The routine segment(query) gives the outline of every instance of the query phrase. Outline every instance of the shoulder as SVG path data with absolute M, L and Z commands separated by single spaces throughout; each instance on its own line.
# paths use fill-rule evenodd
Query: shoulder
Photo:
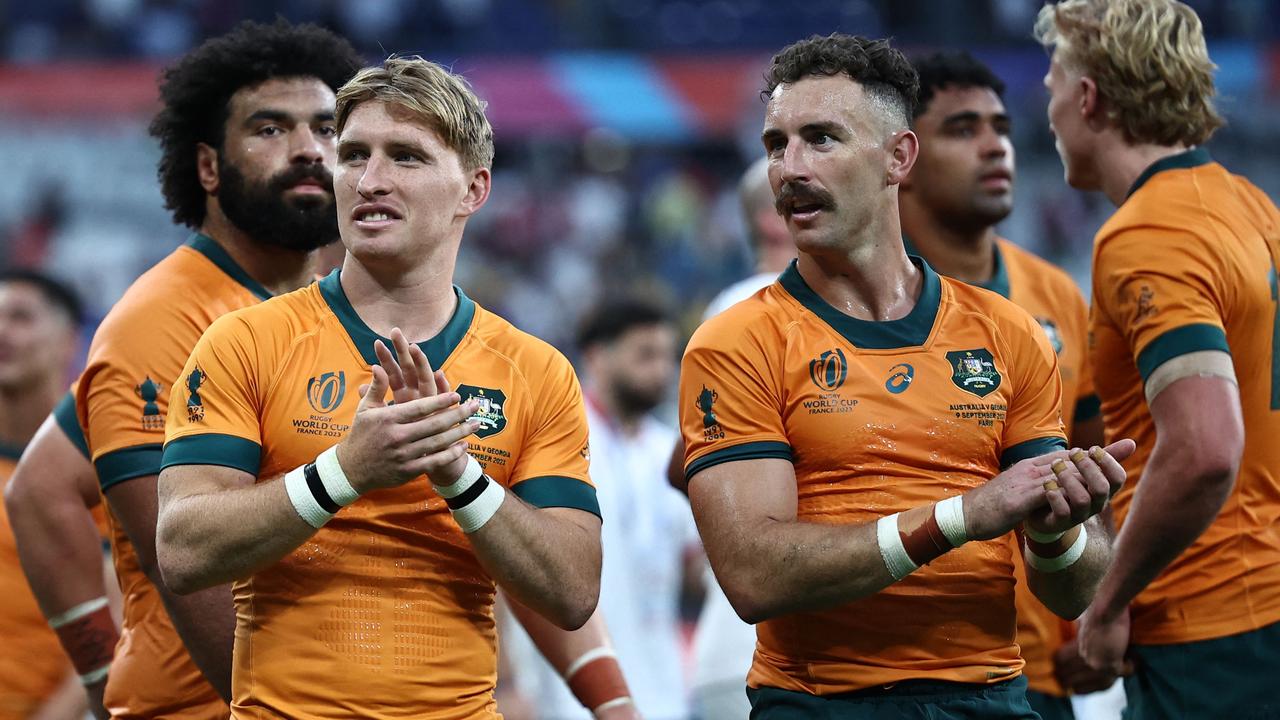
M 775 284 L 771 284 L 704 322 L 694 333 L 687 346 L 686 353 L 704 350 L 731 350 L 735 348 L 755 348 L 780 347 L 784 344 L 786 334 L 798 321 L 797 317 L 791 312 L 783 289 Z
M 476 304 L 474 319 L 468 333 L 495 361 L 509 365 L 517 374 L 529 379 L 558 378 L 575 377 L 571 363 L 561 352 L 549 343 L 516 327 L 504 318 Z
M 314 283 L 301 289 L 222 314 L 212 322 L 201 338 L 201 345 L 238 344 L 255 356 L 262 357 L 272 354 L 278 355 L 299 340 L 318 332 L 324 324 L 318 312 L 320 302 Z
M 963 314 L 965 323 L 979 323 L 987 325 L 997 337 L 1015 341 L 1024 340 L 1029 335 L 1033 338 L 1043 337 L 1044 333 L 1035 319 L 1023 308 L 998 293 L 942 276 L 944 295 L 949 295 L 953 311 Z
M 1080 291 L 1074 280 L 1065 270 L 1008 240 L 1001 238 L 997 241 L 1007 263 L 1017 264 L 1029 280 L 1046 285 L 1055 291 L 1068 291 L 1078 296 Z

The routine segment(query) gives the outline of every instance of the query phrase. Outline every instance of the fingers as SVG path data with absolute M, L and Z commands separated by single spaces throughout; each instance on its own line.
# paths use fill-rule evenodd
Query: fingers
M 361 399 L 356 412 L 366 408 L 385 407 L 385 397 L 389 384 L 388 378 L 384 369 L 378 365 L 372 365 L 371 370 L 373 376 L 370 383 L 362 386 Z
M 460 396 L 456 393 L 448 393 L 424 397 L 397 404 L 389 409 L 389 417 L 392 422 L 403 424 L 413 423 L 434 414 L 457 405 L 460 401 Z M 478 406 L 474 401 L 470 401 L 461 407 L 470 408 L 467 412 L 468 417 L 478 411 Z
M 1109 485 L 1111 496 L 1120 490 L 1126 479 L 1126 472 L 1119 462 L 1131 456 L 1137 445 L 1131 440 L 1125 439 L 1112 444 L 1101 450 L 1095 449 L 1091 451 L 1090 456 L 1099 467 L 1104 475 Z
M 380 366 L 387 375 L 389 386 L 397 402 L 402 402 L 401 396 L 406 385 L 403 373 L 400 366 L 391 352 L 379 338 L 374 343 L 374 350 Z
M 436 394 L 443 392 L 450 392 L 450 390 L 440 390 L 437 385 L 428 358 L 418 345 L 414 344 L 410 348 L 410 356 L 415 366 L 417 386 L 423 395 Z
M 400 451 L 406 459 L 424 457 L 441 452 L 474 434 L 480 425 L 478 421 L 468 420 L 436 432 L 424 433 L 422 437 L 401 447 Z
M 1075 464 L 1058 458 L 1051 466 L 1054 474 L 1054 478 L 1060 487 L 1059 491 L 1047 491 L 1046 496 L 1060 495 L 1066 502 L 1069 507 L 1068 515 L 1074 523 L 1082 522 L 1092 515 L 1093 498 L 1085 486 L 1085 482 Z M 1087 462 L 1088 458 L 1082 451 L 1078 451 L 1080 457 Z M 1050 500 L 1050 506 L 1054 507 L 1054 503 Z M 1105 503 L 1106 496 L 1102 498 Z
M 451 386 L 444 374 L 443 370 L 437 370 L 434 374 L 433 379 L 437 388 L 437 392 L 443 392 L 445 393 L 452 392 Z
M 1091 516 L 1101 512 L 1111 495 L 1111 487 L 1102 470 L 1092 458 L 1082 450 L 1077 448 L 1068 453 L 1081 477 L 1083 485 L 1091 499 Z M 1103 453 L 1096 447 L 1090 450 L 1094 455 Z
M 441 434 L 456 426 L 470 424 L 478 427 L 479 421 L 470 419 L 475 412 L 474 403 L 468 403 L 451 407 L 442 408 L 433 413 L 400 424 L 403 440 L 401 444 L 415 442 L 432 436 Z
M 435 453 L 423 457 L 415 461 L 405 464 L 405 468 L 416 475 L 427 475 L 429 479 L 433 471 L 447 466 L 457 461 L 467 452 L 469 445 L 465 440 L 460 440 Z

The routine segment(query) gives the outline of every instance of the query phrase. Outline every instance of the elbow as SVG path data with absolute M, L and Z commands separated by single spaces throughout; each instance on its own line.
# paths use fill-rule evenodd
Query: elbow
M 746 623 L 754 625 L 780 614 L 782 610 L 768 593 L 769 584 L 757 581 L 741 573 L 727 572 L 723 575 L 717 574 L 716 578 L 735 613 Z
M 594 583 L 587 582 L 578 592 L 566 593 L 560 600 L 544 617 L 559 628 L 566 631 L 574 631 L 583 627 L 594 614 L 598 603 L 599 591 L 598 574 Z
M 145 563 L 139 552 L 139 561 L 142 568 L 153 582 L 162 586 L 174 595 L 187 595 L 217 584 L 206 580 L 199 564 L 199 553 L 191 551 L 177 538 L 173 537 L 164 523 L 162 514 L 157 527 L 154 555 Z
M 22 517 L 27 515 L 39 505 L 32 502 L 34 500 L 33 493 L 29 492 L 27 487 L 28 483 L 24 482 L 25 473 L 18 473 L 13 476 L 3 492 L 3 501 L 8 517 Z
M 171 560 L 165 554 L 161 552 L 158 563 L 159 577 L 165 588 L 174 595 L 187 595 L 212 586 L 214 583 L 204 583 L 198 573 L 193 571 L 187 563 Z

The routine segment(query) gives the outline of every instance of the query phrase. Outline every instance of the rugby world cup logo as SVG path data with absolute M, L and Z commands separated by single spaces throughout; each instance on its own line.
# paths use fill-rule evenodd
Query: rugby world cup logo
M 318 413 L 327 414 L 331 413 L 341 405 L 345 395 L 345 375 L 343 371 L 325 373 L 321 375 L 310 378 L 307 384 L 307 398 L 312 408 Z
M 841 349 L 837 348 L 822 353 L 819 357 L 811 360 L 809 366 L 809 372 L 812 382 L 821 390 L 832 393 L 843 385 L 847 377 L 848 367 L 845 355 Z

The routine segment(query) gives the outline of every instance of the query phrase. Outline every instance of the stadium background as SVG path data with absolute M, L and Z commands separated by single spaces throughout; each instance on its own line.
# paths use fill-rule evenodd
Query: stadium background
M 165 63 L 242 19 L 315 21 L 347 36 L 371 63 L 391 53 L 424 55 L 464 74 L 488 104 L 497 139 L 493 194 L 486 208 L 469 223 L 457 280 L 479 302 L 575 356 L 571 342 L 580 315 L 611 293 L 633 292 L 656 297 L 678 312 L 686 331 L 692 331 L 708 299 L 753 268 L 735 192 L 740 171 L 760 154 L 761 75 L 773 51 L 806 35 L 836 31 L 892 37 L 908 53 L 963 47 L 989 63 L 1006 84 L 1017 156 L 1016 211 L 1000 227 L 1005 236 L 1063 266 L 1086 288 L 1092 234 L 1112 210 L 1105 198 L 1068 189 L 1045 120 L 1045 52 L 1029 37 L 1038 0 L 272 0 L 0 0 L 0 266 L 40 267 L 73 283 L 86 297 L 94 326 L 134 278 L 188 236 L 165 212 L 155 177 L 157 150 L 145 127 L 156 106 L 156 76 Z M 1269 0 L 1186 0 L 1201 15 L 1217 70 L 1218 103 L 1229 122 L 1208 145 L 1216 157 L 1280 199 L 1280 2 Z

